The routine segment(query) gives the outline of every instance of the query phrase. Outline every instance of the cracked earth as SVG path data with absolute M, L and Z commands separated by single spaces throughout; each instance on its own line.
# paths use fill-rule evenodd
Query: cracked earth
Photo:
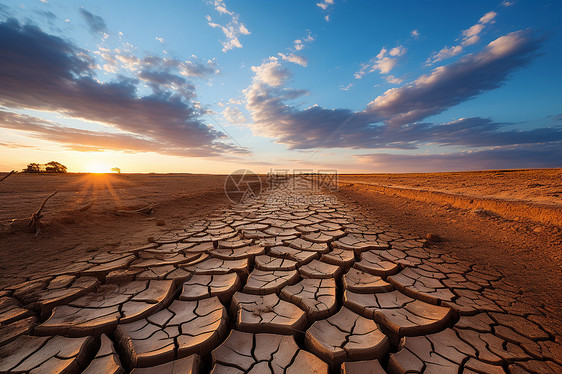
M 551 326 L 548 311 L 525 301 L 529 298 L 486 265 L 462 262 L 420 238 L 402 233 L 366 215 L 353 203 L 336 203 L 333 195 L 314 196 L 286 185 L 284 189 L 264 192 L 258 199 L 232 207 L 167 234 L 146 246 L 105 252 L 53 270 L 50 276 L 36 277 L 0 291 L 0 372 L 14 373 L 412 373 L 562 373 L 562 347 L 559 334 Z

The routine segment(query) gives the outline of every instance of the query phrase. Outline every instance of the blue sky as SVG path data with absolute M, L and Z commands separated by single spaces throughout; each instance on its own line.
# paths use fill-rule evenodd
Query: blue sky
M 554 1 L 339 1 L 56 1 L 52 0 L 0 1 L 0 170 L 20 169 L 30 162 L 62 161 L 72 171 L 107 170 L 115 165 L 127 172 L 196 172 L 225 173 L 243 167 L 264 173 L 272 169 L 337 169 L 341 172 L 387 172 L 463 170 L 562 166 L 562 40 L 560 32 L 562 3 Z

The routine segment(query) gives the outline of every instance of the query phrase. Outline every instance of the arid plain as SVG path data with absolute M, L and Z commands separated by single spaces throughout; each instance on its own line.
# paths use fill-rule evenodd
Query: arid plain
M 357 201 L 375 217 L 388 220 L 400 229 L 405 229 L 423 237 L 432 232 L 443 237 L 442 246 L 462 248 L 459 255 L 488 262 L 512 273 L 517 279 L 529 278 L 527 286 L 543 288 L 545 292 L 561 295 L 560 280 L 562 276 L 562 169 L 523 170 L 439 173 L 378 174 L 339 175 L 339 197 Z M 10 176 L 0 186 L 1 253 L 2 257 L 0 284 L 7 285 L 48 270 L 44 261 L 71 261 L 89 253 L 144 244 L 165 232 L 202 218 L 230 203 L 224 192 L 225 175 L 171 174 L 97 174 L 33 175 L 21 173 Z M 44 198 L 54 191 L 59 191 L 46 204 L 43 211 L 45 227 L 40 236 L 24 232 L 29 217 L 37 210 Z M 151 214 L 122 212 L 154 206 Z M 264 189 L 267 184 L 265 175 L 263 181 Z
M 3 258 L 1 269 L 3 285 L 23 280 L 27 277 L 49 271 L 46 262 L 71 261 L 90 254 L 130 246 L 136 246 L 147 243 L 149 238 L 156 238 L 164 232 L 184 226 L 187 222 L 204 217 L 228 202 L 223 187 L 226 176 L 216 175 L 172 174 L 89 174 L 70 173 L 61 175 L 43 174 L 14 174 L 0 184 L 0 221 L 2 225 L 2 238 L 1 251 Z M 44 230 L 39 236 L 26 232 L 26 226 L 31 214 L 37 210 L 45 198 L 54 191 L 58 191 L 45 205 L 43 212 Z M 152 208 L 152 212 L 126 213 L 143 208 Z
M 2 257 L 0 286 L 26 299 L 26 293 L 54 274 L 73 270 L 81 260 L 99 258 L 102 268 L 111 256 L 133 253 L 138 256 L 129 272 L 127 264 L 92 274 L 110 283 L 144 275 L 135 263 L 155 261 L 142 253 L 169 246 L 192 246 L 207 236 L 196 236 L 173 245 L 179 230 L 195 230 L 204 222 L 211 222 L 206 231 L 222 239 L 205 256 L 229 258 L 245 248 L 257 252 L 251 256 L 256 262 L 243 290 L 250 295 L 264 290 L 252 288 L 267 267 L 262 258 L 291 262 L 289 253 L 275 254 L 275 244 L 264 244 L 270 241 L 288 244 L 288 250 L 303 253 L 323 253 L 320 259 L 307 264 L 294 257 L 302 282 L 316 278 L 328 282 L 329 268 L 334 267 L 333 279 L 343 279 L 343 312 L 314 323 L 305 336 L 307 350 L 324 360 L 334 373 L 342 362 L 348 373 L 361 372 L 361 367 L 352 363 L 362 358 L 347 351 L 345 360 L 325 350 L 338 333 L 323 335 L 338 318 L 346 320 L 357 313 L 370 316 L 369 308 L 364 309 L 366 285 L 360 275 L 371 277 L 358 259 L 373 248 L 387 259 L 379 262 L 403 268 L 402 272 L 384 277 L 375 288 L 396 289 L 416 299 L 422 307 L 419 319 L 427 321 L 426 313 L 439 313 L 449 307 L 462 316 L 458 322 L 448 313 L 434 322 L 401 322 L 420 324 L 392 335 L 393 313 L 376 322 L 383 324 L 390 343 L 369 348 L 364 357 L 376 357 L 388 372 L 403 372 L 411 363 L 399 352 L 416 351 L 415 338 L 405 345 L 396 339 L 409 334 L 438 331 L 453 323 L 464 341 L 471 341 L 462 334 L 473 328 L 465 325 L 475 306 L 458 294 L 449 301 L 444 289 L 430 290 L 415 284 L 404 286 L 405 274 L 414 270 L 422 280 L 427 276 L 422 269 L 430 264 L 446 269 L 464 269 L 458 275 L 446 273 L 453 287 L 465 287 L 453 280 L 462 273 L 473 287 L 483 287 L 483 296 L 500 306 L 478 305 L 493 316 L 498 329 L 523 317 L 541 326 L 536 342 L 514 341 L 542 362 L 529 358 L 521 351 L 521 356 L 498 359 L 497 366 L 478 361 L 479 367 L 465 361 L 448 365 L 487 370 L 502 368 L 514 373 L 519 369 L 556 368 L 561 357 L 559 340 L 562 335 L 562 252 L 562 169 L 546 169 L 422 174 L 383 174 L 339 175 L 339 190 L 325 193 L 335 198 L 324 208 L 316 204 L 309 206 L 316 213 L 308 215 L 303 208 L 287 205 L 283 209 L 294 213 L 278 213 L 267 202 L 262 213 L 251 205 L 234 206 L 224 193 L 226 175 L 163 174 L 81 174 L 47 175 L 13 174 L 0 184 L 0 253 Z M 145 367 L 168 361 L 148 352 L 144 353 L 124 326 L 109 336 L 119 345 L 118 352 L 125 368 Z M 250 304 L 257 296 L 264 305 L 234 319 L 278 313 L 275 294 L 280 288 L 267 296 L 232 295 L 232 306 Z M 55 309 L 51 316 L 43 310 L 36 333 L 49 335 L 67 325 Z M 234 339 L 246 339 L 237 331 L 213 352 L 213 365 L 231 365 L 227 347 Z M 41 233 L 29 232 L 26 226 L 29 217 L 54 190 L 58 192 L 44 204 Z M 363 235 L 360 221 L 379 229 L 378 242 L 348 243 L 345 238 Z M 221 226 L 237 214 L 246 216 L 231 234 L 241 235 L 234 238 Z M 344 253 L 346 248 L 356 252 L 355 259 L 330 259 L 337 251 Z M 451 328 L 434 334 L 437 346 L 457 337 L 446 337 Z M 402 248 L 407 257 L 395 257 L 403 244 L 425 242 L 419 249 Z M 280 295 L 285 299 L 295 286 L 288 280 Z M 343 278 L 339 266 L 346 268 L 345 262 L 357 261 Z M 253 325 L 244 326 L 239 319 L 235 329 L 253 332 Z M 519 348 L 507 345 L 501 352 L 511 355 Z M 322 372 L 325 364 L 315 360 L 313 369 Z M 203 355 L 203 367 L 211 369 L 210 357 Z M 82 334 L 71 322 L 69 335 Z M 221 245 L 238 245 L 238 241 L 247 246 L 230 249 Z M 530 346 L 540 344 L 542 351 L 536 354 Z M 265 174 L 263 180 L 264 194 L 269 193 Z M 194 369 L 200 363 L 181 361 Z M 356 219 L 348 223 L 343 211 Z M 305 329 L 299 322 L 289 329 Z M 304 243 L 312 244 L 310 249 L 299 248 Z M 271 324 L 275 331 L 286 327 Z M 390 242 L 390 249 L 385 249 L 384 239 Z M 255 241 L 249 248 L 244 240 Z M 220 343 L 208 341 L 209 347 Z

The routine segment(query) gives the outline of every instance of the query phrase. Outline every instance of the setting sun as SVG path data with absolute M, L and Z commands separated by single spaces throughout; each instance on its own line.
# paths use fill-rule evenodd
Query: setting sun
M 105 164 L 101 163 L 93 163 L 89 165 L 88 166 L 87 171 L 90 173 L 110 173 L 111 171 L 111 167 Z

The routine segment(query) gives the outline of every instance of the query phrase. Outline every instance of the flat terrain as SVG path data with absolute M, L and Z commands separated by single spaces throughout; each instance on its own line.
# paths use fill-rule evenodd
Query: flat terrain
M 41 271 L 46 257 L 55 261 L 71 261 L 93 252 L 146 244 L 149 238 L 194 221 L 228 205 L 223 189 L 225 176 L 185 174 L 70 174 L 63 175 L 40 175 L 20 174 L 12 175 L 0 184 L 0 250 L 3 260 L 0 264 L 0 285 L 11 284 Z M 462 248 L 461 254 L 480 261 L 491 262 L 514 274 L 517 279 L 528 278 L 527 283 L 536 282 L 536 288 L 546 283 L 537 277 L 545 267 L 559 272 L 551 277 L 553 288 L 542 289 L 560 291 L 559 281 L 562 268 L 562 228 L 558 225 L 546 224 L 536 220 L 537 215 L 525 214 L 525 209 L 533 207 L 542 212 L 550 209 L 547 219 L 562 212 L 562 169 L 436 173 L 340 175 L 340 193 L 361 204 L 399 228 L 406 229 L 423 237 L 429 232 L 443 235 L 448 246 Z M 57 194 L 47 202 L 43 211 L 45 228 L 39 237 L 21 231 L 31 214 L 37 210 L 43 199 L 57 189 Z M 156 204 L 151 215 L 118 212 L 146 207 Z M 11 219 L 22 219 L 10 234 Z
M 44 261 L 72 261 L 94 252 L 146 244 L 149 237 L 156 237 L 169 230 L 206 216 L 216 208 L 228 202 L 223 190 L 225 176 L 216 175 L 168 174 L 70 174 L 52 175 L 15 174 L 0 183 L 0 224 L 4 230 L 0 232 L 0 253 L 2 257 L 0 264 L 0 286 L 19 281 L 32 274 L 42 274 Z M 38 237 L 21 231 L 28 219 L 39 207 L 44 198 L 54 191 L 59 191 L 45 205 L 43 211 L 45 227 Z M 135 210 L 157 204 L 150 215 L 118 212 L 122 210 Z M 10 221 L 14 219 L 22 219 L 10 234 Z
M 35 240 L 36 251 L 22 252 L 18 260 L 43 265 L 32 273 L 23 266 L 20 274 L 12 274 L 6 279 L 27 281 L 0 288 L 0 372 L 134 373 L 185 372 L 216 373 L 366 373 L 446 372 L 455 373 L 562 373 L 562 330 L 560 322 L 560 274 L 542 237 L 536 237 L 534 253 L 509 247 L 509 241 L 529 241 L 525 233 L 513 234 L 502 226 L 505 220 L 498 215 L 462 214 L 451 208 L 373 191 L 372 186 L 358 187 L 350 182 L 335 194 L 315 191 L 309 179 L 289 179 L 276 189 L 263 191 L 258 198 L 227 207 L 217 196 L 203 192 L 161 200 L 153 215 L 165 217 L 192 211 L 191 217 L 172 221 L 173 229 L 142 242 L 153 227 L 139 232 L 119 226 L 120 210 L 138 206 L 109 203 L 115 198 L 106 198 L 105 208 L 91 212 L 91 223 L 75 233 L 74 241 L 94 243 L 79 259 L 73 247 L 55 258 L 54 250 L 36 259 L 43 245 L 52 246 L 64 224 L 54 219 Z M 163 177 L 155 191 L 142 186 L 135 192 L 176 191 L 179 183 L 191 180 L 190 176 Z M 218 194 L 220 177 L 193 177 L 192 186 L 205 185 L 205 179 L 214 180 Z M 17 239 L 21 232 L 5 235 L 3 245 Z M 90 228 L 104 235 L 88 238 L 83 235 Z M 139 244 L 123 242 L 130 237 L 139 237 Z M 207 197 L 215 202 L 206 206 L 200 203 Z M 125 223 L 134 228 L 139 217 Z M 53 217 L 71 214 L 51 211 Z M 19 257 L 11 253 L 10 261 Z
M 562 206 L 562 169 L 535 169 L 531 170 L 497 170 L 466 172 L 426 173 L 380 174 L 340 175 L 340 181 L 362 183 L 381 186 L 454 194 L 476 198 L 485 198 L 500 199 L 510 201 L 520 201 L 535 204 Z

